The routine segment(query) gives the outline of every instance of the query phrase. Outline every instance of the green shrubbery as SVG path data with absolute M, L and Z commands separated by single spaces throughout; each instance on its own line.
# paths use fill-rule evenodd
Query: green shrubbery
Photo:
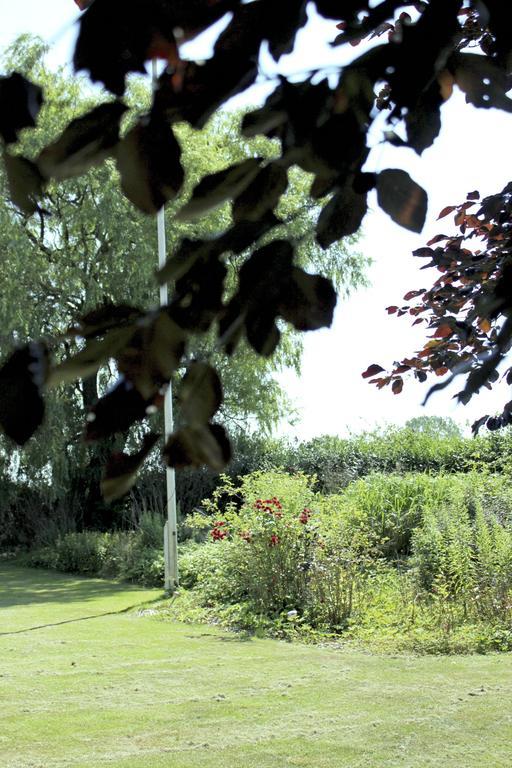
M 162 524 L 160 518 L 149 514 L 142 517 L 138 531 L 103 533 L 92 531 L 66 534 L 60 537 L 51 545 L 35 549 L 24 558 L 27 564 L 36 567 L 50 568 L 65 572 L 109 578 L 117 578 L 138 583 L 145 586 L 163 586 L 164 566 L 162 550 Z
M 303 473 L 272 469 L 247 474 L 236 482 L 227 475 L 197 511 L 184 521 L 189 538 L 180 546 L 180 576 L 182 589 L 166 610 L 176 618 L 220 621 L 239 628 L 297 637 L 336 637 L 380 647 L 434 652 L 512 649 L 512 484 L 505 475 L 486 473 L 370 473 L 332 494 L 321 492 L 316 478 Z M 70 572 L 120 578 L 154 586 L 163 584 L 162 517 L 144 513 L 136 531 L 70 533 L 59 537 L 54 545 L 37 549 L 28 557 L 31 564 Z
M 413 425 L 409 427 L 391 427 L 346 438 L 325 436 L 301 443 L 240 434 L 235 440 L 234 457 L 226 473 L 234 480 L 256 471 L 270 471 L 281 467 L 291 473 L 303 473 L 317 478 L 316 489 L 323 493 L 338 493 L 355 481 L 376 473 L 399 474 L 409 473 L 450 474 L 477 472 L 492 475 L 494 485 L 498 474 L 509 475 L 512 468 L 512 434 L 510 430 L 486 434 L 476 439 L 466 438 L 457 433 L 457 429 L 448 430 L 436 423 L 429 429 L 418 429 Z M 54 541 L 60 535 L 82 529 L 84 517 L 83 498 L 66 483 L 49 483 L 45 475 L 38 484 L 13 483 L 6 462 L 0 470 L 0 550 Z M 116 513 L 102 521 L 101 530 L 128 527 L 138 522 L 143 511 L 165 512 L 165 483 L 163 471 L 143 474 L 131 495 Z M 218 474 L 204 468 L 200 470 L 183 470 L 177 474 L 177 495 L 181 512 L 185 517 L 201 505 L 203 498 L 209 498 L 220 482 Z
M 314 478 L 275 471 L 248 475 L 237 487 L 228 477 L 204 506 L 204 510 L 187 521 L 202 542 L 187 546 L 181 557 L 182 586 L 189 590 L 171 604 L 170 612 L 183 618 L 190 609 L 195 619 L 200 610 L 231 625 L 249 629 L 261 627 L 282 634 L 335 634 L 380 646 L 442 652 L 512 648 L 512 565 L 511 486 L 501 478 L 482 477 L 475 474 L 430 476 L 422 474 L 374 475 L 350 485 L 340 494 L 325 496 L 315 491 Z

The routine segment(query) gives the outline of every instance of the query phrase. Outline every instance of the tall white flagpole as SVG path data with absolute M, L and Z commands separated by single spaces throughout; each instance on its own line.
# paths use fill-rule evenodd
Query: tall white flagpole
M 166 494 L 167 520 L 164 529 L 165 591 L 172 592 L 177 588 L 179 583 L 178 569 L 177 522 L 175 472 L 173 468 L 166 467 Z M 158 259 L 158 263 L 160 270 L 166 263 L 166 237 L 164 208 L 162 207 L 157 215 Z M 173 431 L 172 386 L 169 382 L 164 399 L 164 433 L 166 442 Z M 160 307 L 167 306 L 168 302 L 168 291 L 167 284 L 160 285 Z M 152 73 L 153 91 L 156 87 L 157 77 L 156 60 L 152 61 Z

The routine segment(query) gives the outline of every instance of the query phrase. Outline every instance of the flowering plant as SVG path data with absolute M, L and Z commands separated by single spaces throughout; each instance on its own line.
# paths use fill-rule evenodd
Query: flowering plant
M 201 578 L 202 589 L 218 602 L 249 605 L 251 614 L 290 622 L 289 615 L 317 626 L 345 626 L 359 602 L 369 565 L 361 554 L 369 545 L 347 521 L 341 496 L 322 497 L 313 491 L 315 479 L 301 474 L 290 475 L 277 471 L 253 473 L 241 479 L 239 486 L 226 476 L 210 500 L 203 502 L 204 512 L 188 519 L 188 525 L 208 530 L 210 570 Z
M 305 603 L 307 588 L 307 574 L 310 569 L 318 536 L 318 514 L 314 511 L 317 498 L 313 488 L 314 479 L 300 474 L 292 476 L 277 472 L 256 473 L 242 478 L 240 487 L 236 487 L 230 478 L 225 478 L 222 486 L 216 491 L 211 499 L 203 503 L 207 515 L 193 518 L 193 525 L 208 526 L 210 539 L 218 546 L 230 545 L 230 556 L 238 555 L 236 570 L 244 585 L 244 591 L 263 613 L 277 613 L 283 610 L 295 609 Z

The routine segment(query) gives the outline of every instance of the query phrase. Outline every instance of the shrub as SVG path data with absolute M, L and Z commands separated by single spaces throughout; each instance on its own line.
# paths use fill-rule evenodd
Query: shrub
M 147 546 L 143 532 L 117 532 L 112 534 L 92 531 L 68 534 L 58 539 L 53 545 L 35 549 L 26 558 L 27 564 L 34 567 L 52 568 L 64 572 L 93 576 L 117 578 L 138 583 L 144 586 L 162 586 L 164 578 L 164 563 L 162 550 Z
M 284 613 L 292 611 L 315 626 L 346 623 L 354 608 L 356 595 L 364 578 L 368 557 L 363 554 L 360 538 L 355 538 L 338 515 L 337 524 L 333 526 L 333 503 L 327 504 L 313 489 L 315 479 L 301 474 L 291 475 L 277 471 L 254 473 L 242 479 L 239 488 L 227 477 L 210 500 L 204 503 L 205 514 L 192 517 L 188 523 L 195 528 L 209 528 L 210 541 L 202 546 L 201 556 L 196 551 L 192 556 L 200 569 L 192 587 L 200 591 L 206 604 L 248 602 L 256 614 L 276 619 Z
M 87 532 L 67 534 L 57 541 L 56 549 L 57 553 L 56 562 L 56 568 L 60 571 L 90 575 L 96 575 L 101 571 L 104 545 L 104 534 L 88 531 Z
M 467 618 L 509 621 L 512 617 L 512 527 L 502 525 L 479 508 L 473 518 L 465 505 L 429 510 L 420 526 L 414 533 L 412 562 L 416 570 L 418 585 L 437 605 L 440 621 L 450 628 Z
M 347 627 L 350 621 L 356 621 L 358 616 L 365 608 L 370 587 L 370 580 L 380 568 L 378 553 L 372 546 L 366 531 L 356 530 L 347 523 L 347 517 L 339 513 L 342 509 L 337 497 L 331 496 L 320 500 L 319 535 L 315 548 L 309 575 L 307 616 L 312 626 L 321 626 L 332 631 L 338 631 Z
M 410 552 L 412 531 L 420 524 L 425 510 L 436 506 L 442 501 L 456 494 L 457 490 L 452 477 L 448 476 L 433 477 L 426 474 L 410 473 L 404 475 L 379 473 L 370 475 L 351 484 L 340 496 L 340 504 L 352 528 L 365 533 L 383 556 L 394 559 L 406 557 Z
M 475 475 L 371 475 L 352 484 L 340 494 L 323 496 L 314 490 L 316 479 L 275 471 L 255 473 L 242 479 L 238 487 L 228 477 L 204 506 L 204 513 L 193 515 L 188 524 L 206 534 L 205 544 L 189 544 L 181 560 L 182 586 L 192 591 L 193 616 L 202 610 L 231 626 L 289 636 L 310 637 L 309 633 L 338 634 L 382 648 L 436 652 L 483 651 L 512 646 L 511 617 L 512 547 L 510 526 L 503 523 L 510 494 L 510 485 Z M 178 596 L 176 605 L 180 618 L 187 614 Z M 484 509 L 483 501 L 492 497 L 494 506 Z

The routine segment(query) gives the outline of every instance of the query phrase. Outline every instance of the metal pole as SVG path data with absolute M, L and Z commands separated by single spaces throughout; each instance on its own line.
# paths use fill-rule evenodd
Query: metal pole
M 178 574 L 177 523 L 175 469 L 167 467 L 166 471 L 167 521 L 164 528 L 165 590 L 170 592 L 177 588 L 179 583 Z M 164 208 L 157 213 L 158 263 L 160 270 L 166 263 L 166 237 Z M 166 442 L 173 431 L 173 420 L 172 387 L 170 382 L 164 397 L 164 433 Z M 168 292 L 167 285 L 160 285 L 160 306 L 166 306 L 168 302 Z M 153 89 L 155 89 L 157 80 L 156 61 L 152 61 L 152 75 Z

